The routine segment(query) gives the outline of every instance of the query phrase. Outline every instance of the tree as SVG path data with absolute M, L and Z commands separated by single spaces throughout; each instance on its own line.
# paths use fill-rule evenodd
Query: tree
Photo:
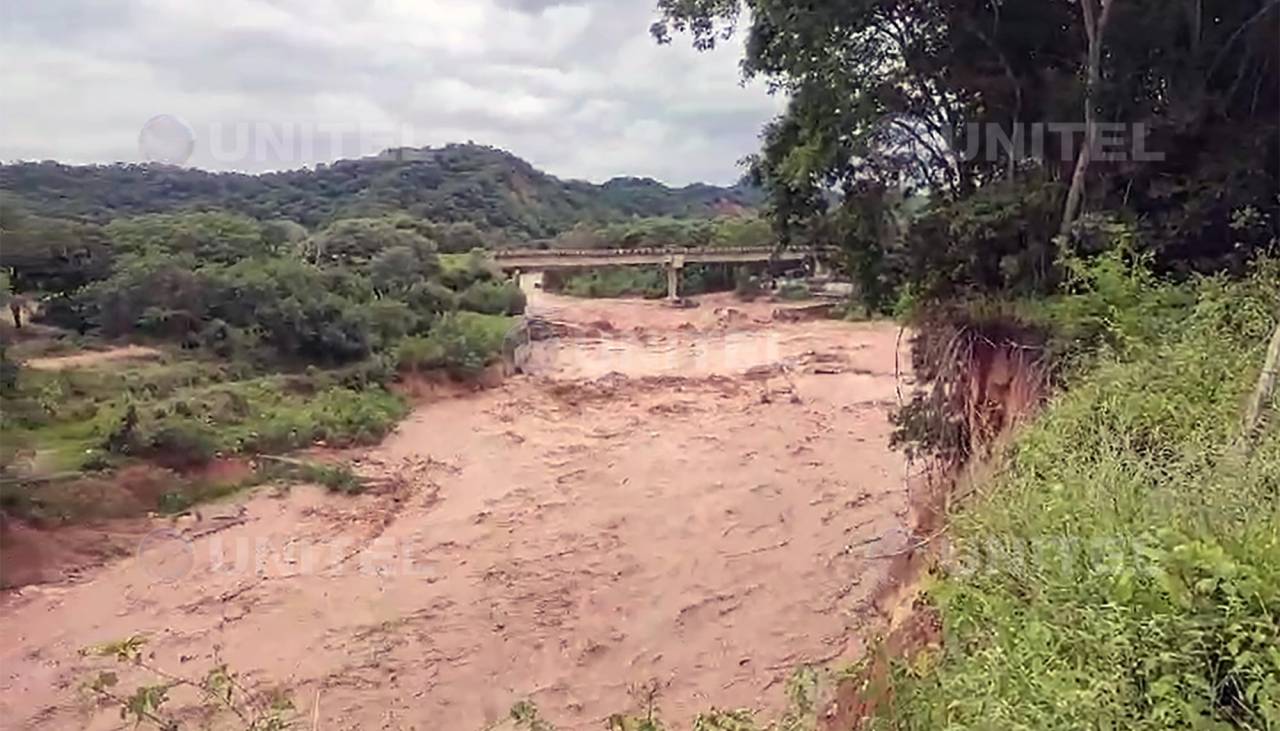
M 245 216 L 221 211 L 157 214 L 114 220 L 104 228 L 118 255 L 147 256 L 172 255 L 189 255 L 200 263 L 232 263 L 246 258 L 276 253 L 282 243 L 268 240 L 260 223 Z
M 426 271 L 435 272 L 438 267 L 435 243 L 416 231 L 398 226 L 396 218 L 356 218 L 337 221 L 313 236 L 307 247 L 307 258 L 314 263 L 324 266 L 341 265 L 365 271 L 378 255 L 392 248 L 404 248 L 410 250 Z
M 1132 221 L 1160 267 L 1178 270 L 1239 269 L 1256 252 L 1271 246 L 1280 231 L 1280 167 L 1275 122 L 1280 110 L 1280 0 L 1241 0 L 1206 5 L 1200 0 L 1082 0 L 1078 9 L 1070 2 L 932 0 L 658 0 L 661 17 L 652 30 L 659 43 L 688 32 L 696 48 L 710 48 L 745 28 L 744 75 L 763 77 L 790 97 L 785 113 L 764 128 L 762 152 L 751 161 L 751 175 L 767 191 L 767 211 L 783 241 L 844 229 L 853 237 L 840 243 L 876 258 L 929 253 L 919 236 L 970 202 L 982 206 L 1008 196 L 978 193 L 996 185 L 1029 186 L 1056 196 L 1057 221 L 1049 238 L 1070 226 L 1082 210 L 1111 213 Z M 1051 289 L 1061 280 L 1050 241 L 1026 239 L 1028 266 L 1013 266 L 1023 277 L 997 279 L 1021 288 Z M 867 231 L 891 231 L 871 220 L 851 225 L 857 216 L 880 216 L 892 206 L 850 203 L 869 196 L 926 200 L 891 240 L 870 244 Z M 1096 156 L 1104 123 L 1125 123 L 1130 137 L 1158 156 Z M 988 238 L 972 237 L 961 259 L 988 260 Z M 1084 109 L 1087 144 L 1057 126 L 1080 119 Z M 1043 145 L 1034 144 L 1035 129 L 1047 130 Z M 951 280 L 949 286 L 972 286 L 973 282 Z
M 1079 0 L 1087 41 L 1086 82 L 1083 106 L 1084 110 L 1085 132 L 1084 141 L 1078 155 L 1067 196 L 1059 236 L 1066 237 L 1079 211 L 1086 175 L 1098 141 L 1097 107 L 1101 84 L 1102 53 L 1112 9 L 1117 0 L 1099 0 L 1089 0 Z
M 420 257 L 420 252 L 409 246 L 399 245 L 383 251 L 374 256 L 369 268 L 371 282 L 378 291 L 385 293 L 395 293 L 407 291 L 414 283 L 426 279 L 432 272 L 431 261 L 425 261 Z

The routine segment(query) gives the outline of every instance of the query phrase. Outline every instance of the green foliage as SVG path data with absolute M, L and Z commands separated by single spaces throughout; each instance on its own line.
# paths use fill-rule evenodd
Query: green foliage
M 176 214 L 160 214 L 112 220 L 104 229 L 111 242 L 114 255 L 137 257 L 190 257 L 203 264 L 213 263 L 230 264 L 249 257 L 274 254 L 271 243 L 264 238 L 262 226 L 255 220 L 242 216 L 217 211 Z
M 142 448 L 133 450 L 137 454 L 157 456 L 172 464 L 187 466 L 204 464 L 212 460 L 217 454 L 217 434 L 212 426 L 196 419 L 181 417 L 161 420 L 147 437 Z
M 287 694 L 279 692 L 253 693 L 243 685 L 238 674 L 219 661 L 201 677 L 185 677 L 154 666 L 144 650 L 146 638 L 139 634 L 125 639 L 81 650 L 83 656 L 112 659 L 122 670 L 100 670 L 83 684 L 83 689 L 96 698 L 118 708 L 121 720 L 131 722 L 134 728 L 148 727 L 163 731 L 178 731 L 190 727 L 180 720 L 184 714 L 179 710 L 170 711 L 170 692 L 176 689 L 193 691 L 198 700 L 199 714 L 207 719 L 204 727 L 212 727 L 209 722 L 216 720 L 219 728 L 234 728 L 243 731 L 283 731 L 294 726 L 296 714 L 294 705 Z M 122 673 L 145 674 L 154 683 L 140 685 L 132 691 L 121 690 Z
M 0 251 L 0 270 L 7 276 L 12 273 L 12 287 L 19 292 L 49 292 L 70 291 L 106 275 L 112 255 L 106 236 L 98 226 L 60 219 L 32 215 L 6 198 L 0 200 L 0 239 L 4 239 Z
M 163 398 L 134 402 L 126 395 L 100 403 L 87 433 L 99 433 L 99 440 L 110 452 L 135 456 L 153 456 L 179 466 L 208 462 L 215 454 L 272 453 L 306 447 L 320 441 L 339 446 L 375 443 L 388 433 L 408 409 L 402 400 L 377 385 L 357 384 L 355 388 L 331 383 L 342 372 L 319 372 L 313 377 L 271 376 L 177 388 Z
M 486 252 L 474 248 L 466 254 L 446 254 L 441 257 L 442 268 L 441 279 L 443 284 L 456 291 L 462 291 L 474 283 L 491 280 L 499 276 L 500 271 L 494 267 Z
M 264 357 L 268 355 L 328 364 L 362 360 L 377 350 L 391 348 L 404 334 L 425 332 L 438 315 L 458 305 L 456 295 L 434 280 L 440 270 L 433 243 L 417 232 L 406 219 L 359 219 L 339 222 L 315 237 L 308 261 L 288 252 L 274 255 L 257 224 L 223 214 L 200 213 L 117 221 L 108 226 L 125 254 L 118 259 L 111 274 L 74 294 L 71 307 L 82 322 L 98 325 L 108 337 L 140 333 L 209 349 L 223 357 Z M 508 294 L 503 307 L 515 312 L 520 298 Z M 216 237 L 221 233 L 231 237 L 226 243 Z
M 443 251 L 457 252 L 509 238 L 524 240 L 552 237 L 580 221 L 624 220 L 637 216 L 707 216 L 725 208 L 749 208 L 759 203 L 759 191 L 743 186 L 723 188 L 698 184 L 674 190 L 652 180 L 616 179 L 601 185 L 556 179 L 503 150 L 476 145 L 451 145 L 441 148 L 389 150 L 376 157 L 340 161 L 313 169 L 254 175 L 120 165 L 75 167 L 48 162 L 0 165 L 0 188 L 40 215 L 104 222 L 114 218 L 197 209 L 225 209 L 260 220 L 285 219 L 316 229 L 339 219 L 406 214 L 415 220 L 436 222 L 428 237 L 440 242 Z
M 20 367 L 15 361 L 11 360 L 8 353 L 10 346 L 6 343 L 0 342 L 0 397 L 12 396 L 17 393 Z M 3 421 L 3 416 L 0 416 L 0 421 Z
M 353 218 L 338 220 L 315 235 L 307 245 L 308 258 L 314 263 L 327 266 L 337 265 L 367 272 L 377 258 L 387 256 L 394 250 L 395 261 L 411 268 L 411 273 L 425 278 L 435 273 L 438 267 L 435 255 L 436 243 L 412 227 L 412 220 L 392 218 Z M 384 270 L 390 263 L 384 259 L 378 269 L 384 276 L 391 273 Z
M 562 284 L 553 278 L 549 281 L 544 278 L 544 286 L 553 291 L 560 289 L 566 294 L 579 297 L 600 298 L 613 298 L 629 296 L 637 296 L 655 299 L 665 297 L 667 288 L 665 273 L 658 267 L 603 267 L 582 273 L 569 275 L 564 279 Z
M 524 312 L 527 302 L 525 293 L 513 282 L 476 281 L 460 294 L 459 305 L 462 309 L 489 315 L 518 315 Z
M 530 701 L 523 700 L 513 704 L 509 714 L 516 727 L 528 731 L 555 731 L 555 727 L 541 718 L 536 705 Z
M 750 174 L 768 193 L 767 212 L 783 239 L 839 244 L 867 307 L 885 312 L 908 281 L 925 297 L 971 291 L 1026 294 L 1052 292 L 1059 284 L 1055 241 L 1064 217 L 1065 194 L 1080 148 L 1080 134 L 1062 134 L 1058 124 L 1084 121 L 1090 35 L 1082 10 L 1095 5 L 1012 0 L 996 3 L 899 0 L 818 0 L 798 6 L 788 0 L 659 0 L 660 19 L 652 29 L 660 43 L 687 31 L 698 49 L 712 48 L 745 25 L 743 72 L 788 93 L 788 109 L 764 129 L 762 152 L 752 160 Z M 1173 13 L 1165 1 L 1116 2 L 1098 46 L 1099 79 L 1087 103 L 1098 119 L 1124 126 L 1122 144 L 1087 170 L 1085 210 L 1115 213 L 1135 223 L 1141 244 L 1159 271 L 1242 273 L 1253 256 L 1274 249 L 1280 239 L 1280 172 L 1275 121 L 1280 112 L 1280 7 L 1269 0 L 1244 0 L 1212 7 L 1193 2 Z M 1069 227 L 1068 245 L 1085 246 L 1087 233 Z
M 265 475 L 272 479 L 286 479 L 295 481 L 312 483 L 326 487 L 329 491 L 346 495 L 357 495 L 363 493 L 368 487 L 367 481 L 354 472 L 349 465 L 320 463 L 307 461 L 281 460 L 267 463 Z
M 397 358 L 400 369 L 412 371 L 442 367 L 457 378 L 473 377 L 501 356 L 503 344 L 512 323 L 508 317 L 468 312 L 446 314 L 427 336 L 406 338 L 399 346 Z
M 1269 428 L 1252 451 L 1239 449 L 1239 406 L 1256 379 L 1268 337 L 1280 314 L 1280 267 L 1264 261 L 1251 278 L 1235 284 L 1216 277 L 1188 285 L 1178 317 L 1169 313 L 1167 288 L 1107 264 L 1090 272 L 1091 287 L 1056 305 L 1101 327 L 1108 345 L 1072 378 L 1072 386 L 1014 443 L 1007 467 L 974 505 L 953 517 L 952 556 L 929 593 L 942 616 L 946 639 L 941 653 L 896 671 L 893 707 L 879 725 L 894 728 L 1130 728 L 1273 728 L 1280 724 L 1280 529 L 1280 429 Z

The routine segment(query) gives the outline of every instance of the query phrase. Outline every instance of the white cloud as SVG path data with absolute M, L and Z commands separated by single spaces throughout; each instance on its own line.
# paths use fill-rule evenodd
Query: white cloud
M 139 159 L 136 136 L 143 121 L 164 112 L 187 120 L 199 140 L 192 165 L 255 171 L 323 162 L 398 144 L 425 145 L 467 140 L 501 146 L 557 175 L 600 180 L 617 175 L 649 175 L 673 184 L 732 181 L 739 174 L 734 161 L 756 149 L 759 126 L 781 109 L 782 99 L 768 97 L 761 86 L 740 86 L 736 47 L 700 54 L 681 43 L 659 47 L 647 36 L 652 13 L 644 2 L 605 0 L 551 3 L 535 0 L 125 0 L 110 4 L 84 0 L 46 0 L 8 7 L 0 39 L 0 158 L 102 162 Z M 272 154 L 217 155 L 217 135 L 247 127 L 250 140 L 268 139 Z

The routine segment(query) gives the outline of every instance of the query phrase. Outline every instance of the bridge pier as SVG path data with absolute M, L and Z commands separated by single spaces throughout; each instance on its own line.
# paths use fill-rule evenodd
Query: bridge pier
M 824 279 L 829 278 L 831 273 L 829 268 L 820 256 L 814 258 L 814 269 L 813 276 L 817 279 Z
M 680 272 L 683 268 L 684 264 L 684 257 L 679 254 L 668 257 L 666 264 L 667 284 L 667 300 L 673 302 L 679 299 L 679 286 Z
M 516 269 L 513 277 L 518 287 L 527 294 L 531 294 L 543 288 L 544 272 L 540 270 L 528 271 L 523 271 Z

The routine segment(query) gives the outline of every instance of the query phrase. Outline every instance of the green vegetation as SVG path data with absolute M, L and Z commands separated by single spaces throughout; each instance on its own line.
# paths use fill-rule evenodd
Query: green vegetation
M 1057 292 L 1064 282 L 1059 253 L 1094 254 L 1100 222 L 1131 224 L 1158 273 L 1243 272 L 1254 256 L 1273 247 L 1280 232 L 1280 139 L 1274 132 L 1280 108 L 1280 9 L 1272 0 L 1240 0 L 1212 5 L 1135 0 L 1093 0 L 1077 3 L 880 0 L 658 0 L 661 17 L 652 30 L 661 43 L 687 32 L 700 50 L 723 43 L 736 28 L 746 37 L 743 71 L 788 92 L 788 110 L 767 126 L 750 174 L 767 192 L 765 210 L 785 241 L 839 245 L 864 301 L 875 311 L 888 311 L 907 285 L 923 298 L 964 296 L 976 292 L 1043 294 Z M 1084 126 L 1100 150 L 1082 144 Z
M 662 16 L 652 29 L 660 43 L 686 31 L 698 49 L 711 48 L 745 25 L 744 71 L 788 92 L 788 111 L 767 126 L 751 174 L 767 192 L 766 212 L 785 242 L 838 244 L 865 311 L 900 314 L 916 328 L 917 375 L 930 386 L 897 416 L 901 434 L 928 453 L 964 461 L 971 448 L 965 392 L 982 356 L 1013 342 L 1065 389 L 1015 442 L 1000 473 L 951 518 L 951 552 L 929 594 L 943 621 L 943 647 L 896 671 L 879 727 L 911 729 L 1280 728 L 1280 432 L 1272 419 L 1256 436 L 1240 434 L 1240 414 L 1280 311 L 1280 283 L 1273 257 L 1280 246 L 1280 139 L 1274 132 L 1280 106 L 1280 6 L 1270 0 L 1241 0 L 1213 5 L 1127 0 L 980 3 L 847 0 L 658 0 Z
M 1088 291 L 1041 307 L 1065 322 L 1082 322 L 1081 314 L 1105 312 L 1101 355 L 1070 378 L 1070 386 L 1014 444 L 1002 473 L 952 519 L 952 554 L 929 591 L 945 626 L 944 648 L 898 668 L 891 712 L 880 724 L 887 728 L 1129 728 L 1274 728 L 1280 720 L 1280 430 L 1268 427 L 1251 446 L 1240 429 L 1242 404 L 1256 381 L 1270 334 L 1280 319 L 1280 267 L 1270 260 L 1252 278 L 1232 283 L 1218 277 L 1175 288 L 1135 275 L 1122 290 L 1104 276 Z
M 502 350 L 503 342 L 511 328 L 511 319 L 500 315 L 486 315 L 468 312 L 446 315 L 427 337 L 409 337 L 400 343 L 396 356 L 400 370 L 415 371 L 442 368 L 459 377 L 473 376 L 495 361 Z
M 177 360 L 171 363 L 129 368 L 110 365 L 56 372 L 22 371 L 16 391 L 6 399 L 0 428 L 11 460 L 15 452 L 38 449 L 45 468 L 57 471 L 82 468 L 81 459 L 100 460 L 97 449 L 121 456 L 160 457 L 176 465 L 201 465 L 217 455 L 287 451 L 322 441 L 337 445 L 374 443 L 390 430 L 407 409 L 400 399 L 383 389 L 378 380 L 390 373 L 369 374 L 366 367 L 290 375 L 276 374 L 243 377 L 236 367 L 206 362 Z
M 226 480 L 204 478 L 198 469 L 216 458 L 285 452 L 319 443 L 341 446 L 376 443 L 409 411 L 404 400 L 383 387 L 393 369 L 375 361 L 330 370 L 310 369 L 304 373 L 257 373 L 249 364 L 192 359 L 191 355 L 171 355 L 156 363 L 136 364 L 105 363 L 91 367 L 52 372 L 23 369 L 12 392 L 4 397 L 0 418 L 0 500 L 8 514 L 57 521 L 129 511 L 91 496 L 111 479 L 109 473 L 140 461 L 180 471 L 165 478 L 169 486 L 159 491 L 148 490 L 135 509 L 177 512 L 200 500 L 216 498 L 271 476 L 260 474 Z
M 134 728 L 148 727 L 163 731 L 174 731 L 184 727 L 180 713 L 170 711 L 171 695 L 174 690 L 191 692 L 198 700 L 198 709 L 206 727 L 211 727 L 216 720 L 219 728 L 231 727 L 245 731 L 280 731 L 297 727 L 299 716 L 291 698 L 283 691 L 256 693 L 249 691 L 234 672 L 216 656 L 214 666 L 201 677 L 186 677 L 154 665 L 154 657 L 145 653 L 146 637 L 133 636 L 126 639 L 82 650 L 81 654 L 93 658 L 101 658 L 110 663 L 111 669 L 101 669 L 83 685 L 84 689 L 95 698 L 119 709 L 121 720 L 130 722 Z M 122 690 L 122 676 L 128 677 L 138 673 L 145 674 L 147 683 L 130 690 Z
M 764 720 L 754 711 L 747 709 L 713 709 L 699 714 L 692 720 L 691 731 L 816 731 L 822 727 L 819 716 L 824 709 L 820 707 L 819 693 L 839 678 L 808 666 L 801 666 L 792 672 L 785 684 L 787 704 L 783 713 L 776 719 Z M 661 719 L 660 700 L 660 683 L 652 680 L 631 687 L 630 692 L 637 710 L 631 713 L 613 713 L 605 721 L 604 727 L 609 731 L 664 731 L 669 728 Z M 536 705 L 530 701 L 524 700 L 513 704 L 509 714 L 517 729 L 525 731 L 555 731 L 556 726 L 542 717 Z
M 41 300 L 40 331 L 4 332 L 0 421 L 0 474 L 6 513 L 64 521 L 94 514 L 93 491 L 106 489 L 112 472 L 142 461 L 193 475 L 171 475 L 173 487 L 123 501 L 132 508 L 173 512 L 240 487 L 244 480 L 211 483 L 199 476 L 199 468 L 220 457 L 286 452 L 319 443 L 337 446 L 375 443 L 408 411 L 404 400 L 388 390 L 399 364 L 407 368 L 440 368 L 458 376 L 472 376 L 501 356 L 505 334 L 526 303 L 516 285 L 501 281 L 483 253 L 448 254 L 442 263 L 429 227 L 405 216 L 342 220 L 313 233 L 215 210 L 115 219 L 99 230 L 106 244 L 95 249 L 92 236 L 69 262 L 63 227 L 10 210 L 3 232 L 18 231 L 18 245 L 0 251 L 3 264 Z M 57 372 L 20 367 L 20 359 L 109 343 L 103 338 L 144 340 L 165 351 L 159 362 L 99 364 Z M 340 475 L 325 475 L 322 482 L 352 492 Z M 104 513 L 129 512 L 105 499 Z M 429 350 L 410 360 L 416 343 L 425 343 Z
M 724 188 L 699 184 L 673 189 L 648 179 L 618 178 L 601 185 L 561 180 L 540 171 L 515 156 L 491 147 L 458 144 L 439 148 L 389 150 L 376 157 L 341 161 L 313 169 L 254 175 L 135 165 L 69 166 L 48 161 L 0 165 L 0 186 L 17 204 L 41 216 L 63 219 L 60 237 L 85 247 L 75 229 L 95 230 L 84 222 L 98 223 L 146 214 L 223 208 L 263 222 L 284 220 L 315 229 L 342 219 L 376 217 L 402 213 L 420 221 L 434 222 L 432 237 L 447 253 L 552 237 L 583 221 L 603 222 L 641 217 L 699 217 L 751 208 L 759 202 L 759 191 L 747 186 Z M 288 225 L 278 228 L 287 235 Z

